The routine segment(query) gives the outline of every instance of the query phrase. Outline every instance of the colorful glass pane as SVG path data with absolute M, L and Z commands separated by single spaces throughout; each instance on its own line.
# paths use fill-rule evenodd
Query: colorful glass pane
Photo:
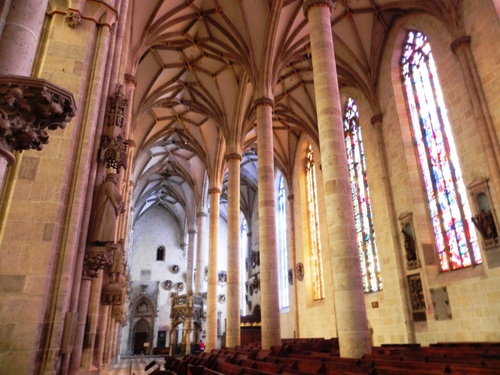
M 308 212 L 310 230 L 311 248 L 311 252 L 310 256 L 311 264 L 313 291 L 313 298 L 316 300 L 324 298 L 324 288 L 321 245 L 320 236 L 318 203 L 317 192 L 317 184 L 313 151 L 310 144 L 307 151 L 306 164 L 307 186 Z
M 430 47 L 426 37 L 422 33 L 410 31 L 408 35 L 401 62 L 403 82 L 421 169 L 437 251 L 442 272 L 466 267 L 482 262 L 475 231 L 470 229 L 472 225 L 470 208 L 466 196 L 466 191 L 451 130 Z
M 279 267 L 279 288 L 280 294 L 279 296 L 280 308 L 285 308 L 289 307 L 289 300 L 288 267 L 287 230 L 286 201 L 285 193 L 284 178 L 282 175 L 279 180 L 278 192 L 277 196 L 278 202 L 278 226 L 277 224 L 278 232 L 278 245 Z
M 349 98 L 346 105 L 344 119 L 344 131 L 352 198 L 355 224 L 363 285 L 364 291 L 368 293 L 378 291 L 382 289 L 382 281 L 380 271 L 380 267 L 376 245 L 372 211 L 367 177 L 365 157 L 357 106 L 352 98 Z

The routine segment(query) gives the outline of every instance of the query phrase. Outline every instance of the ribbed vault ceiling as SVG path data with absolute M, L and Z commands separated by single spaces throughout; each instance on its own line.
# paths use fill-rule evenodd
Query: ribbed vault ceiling
M 274 96 L 275 105 L 273 119 L 275 162 L 289 180 L 299 138 L 304 132 L 317 141 L 316 114 L 309 40 L 309 26 L 303 12 L 301 0 L 134 0 L 131 4 L 130 71 L 136 77 L 131 136 L 136 145 L 133 172 L 135 187 L 133 202 L 137 218 L 149 208 L 159 205 L 171 212 L 184 234 L 197 212 L 206 211 L 205 192 L 209 187 L 217 187 L 224 179 L 224 157 L 227 153 L 242 152 L 242 208 L 248 216 L 253 208 L 249 201 L 256 193 L 258 151 L 256 145 L 254 100 L 262 96 Z M 387 35 L 396 19 L 411 13 L 422 13 L 439 18 L 454 33 L 459 21 L 461 0 L 336 0 L 334 4 L 331 20 L 339 82 L 340 86 L 353 86 L 362 91 L 370 101 L 374 103 L 380 61 Z M 270 93 L 261 87 L 273 87 Z

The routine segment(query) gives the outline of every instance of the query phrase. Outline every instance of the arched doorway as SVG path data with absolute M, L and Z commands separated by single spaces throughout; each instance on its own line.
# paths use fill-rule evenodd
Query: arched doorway
M 145 319 L 141 319 L 134 325 L 133 336 L 133 354 L 135 355 L 144 354 L 148 354 L 149 344 L 150 342 L 149 337 L 150 327 L 148 323 Z

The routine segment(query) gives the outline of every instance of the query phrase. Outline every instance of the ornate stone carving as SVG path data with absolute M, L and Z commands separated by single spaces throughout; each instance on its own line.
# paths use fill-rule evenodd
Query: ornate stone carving
M 11 150 L 20 151 L 33 149 L 41 150 L 44 144 L 48 143 L 49 137 L 46 130 L 64 129 L 68 123 L 75 114 L 76 108 L 72 94 L 66 90 L 43 79 L 15 76 L 0 76 L 0 140 Z
M 84 273 L 89 277 L 97 277 L 100 270 L 107 266 L 111 265 L 113 262 L 113 252 L 108 247 L 100 246 L 89 246 L 86 250 L 84 257 Z
M 108 304 L 120 305 L 124 303 L 124 288 L 121 284 L 117 283 L 110 283 L 103 286 L 101 297 L 102 304 Z
M 126 119 L 126 115 L 128 104 L 128 100 L 123 93 L 122 85 L 118 85 L 114 96 L 108 98 L 105 125 L 101 139 L 100 147 L 98 153 L 98 161 L 105 163 L 106 168 L 113 168 L 118 172 L 122 168 L 127 169 L 127 150 L 129 145 L 129 141 L 124 139 L 123 135 Z
M 106 168 L 112 168 L 119 172 L 121 168 L 127 169 L 127 153 L 129 142 L 123 139 L 121 135 L 114 136 L 102 135 L 101 138 L 100 147 L 98 153 L 98 161 L 104 163 Z
M 123 305 L 117 305 L 112 307 L 112 318 L 116 320 L 118 322 L 122 324 L 124 324 L 126 321 L 126 313 L 123 307 Z
M 125 122 L 125 116 L 128 105 L 128 100 L 124 94 L 122 85 L 117 85 L 117 89 L 114 96 L 108 98 L 106 117 L 106 125 L 115 127 L 124 128 Z
M 65 22 L 67 23 L 70 28 L 75 28 L 81 25 L 82 21 L 82 18 L 81 13 L 75 10 L 68 10 L 67 15 L 65 18 Z

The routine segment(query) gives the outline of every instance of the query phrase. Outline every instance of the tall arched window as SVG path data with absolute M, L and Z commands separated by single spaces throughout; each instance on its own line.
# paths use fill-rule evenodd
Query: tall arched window
M 481 263 L 481 256 L 473 225 L 470 219 L 472 215 L 466 197 L 466 191 L 456 150 L 430 46 L 425 35 L 416 31 L 409 31 L 401 60 L 401 70 L 409 113 L 427 199 L 438 254 L 442 271 L 454 270 Z
M 246 282 L 248 278 L 248 273 L 245 264 L 247 263 L 248 253 L 248 228 L 247 221 L 244 216 L 241 221 L 240 232 L 240 291 L 240 303 L 241 309 L 240 316 L 246 316 L 246 299 L 245 301 Z
M 278 182 L 277 205 L 277 232 L 278 246 L 279 268 L 279 302 L 280 308 L 288 308 L 290 303 L 289 300 L 288 267 L 287 229 L 286 201 L 284 179 L 283 175 L 281 175 Z
M 306 164 L 307 188 L 308 212 L 310 232 L 310 239 L 311 243 L 310 250 L 310 257 L 312 277 L 312 287 L 314 300 L 318 300 L 324 298 L 324 287 L 321 246 L 318 203 L 317 192 L 317 183 L 314 157 L 311 144 L 307 149 Z
M 373 220 L 373 215 L 371 206 L 362 136 L 361 135 L 361 128 L 359 124 L 359 116 L 357 107 L 353 99 L 349 98 L 345 107 L 344 124 L 344 130 L 349 172 L 354 215 L 363 284 L 365 293 L 374 292 L 378 291 L 382 289 L 382 281 L 380 271 L 380 265 L 378 257 Z

